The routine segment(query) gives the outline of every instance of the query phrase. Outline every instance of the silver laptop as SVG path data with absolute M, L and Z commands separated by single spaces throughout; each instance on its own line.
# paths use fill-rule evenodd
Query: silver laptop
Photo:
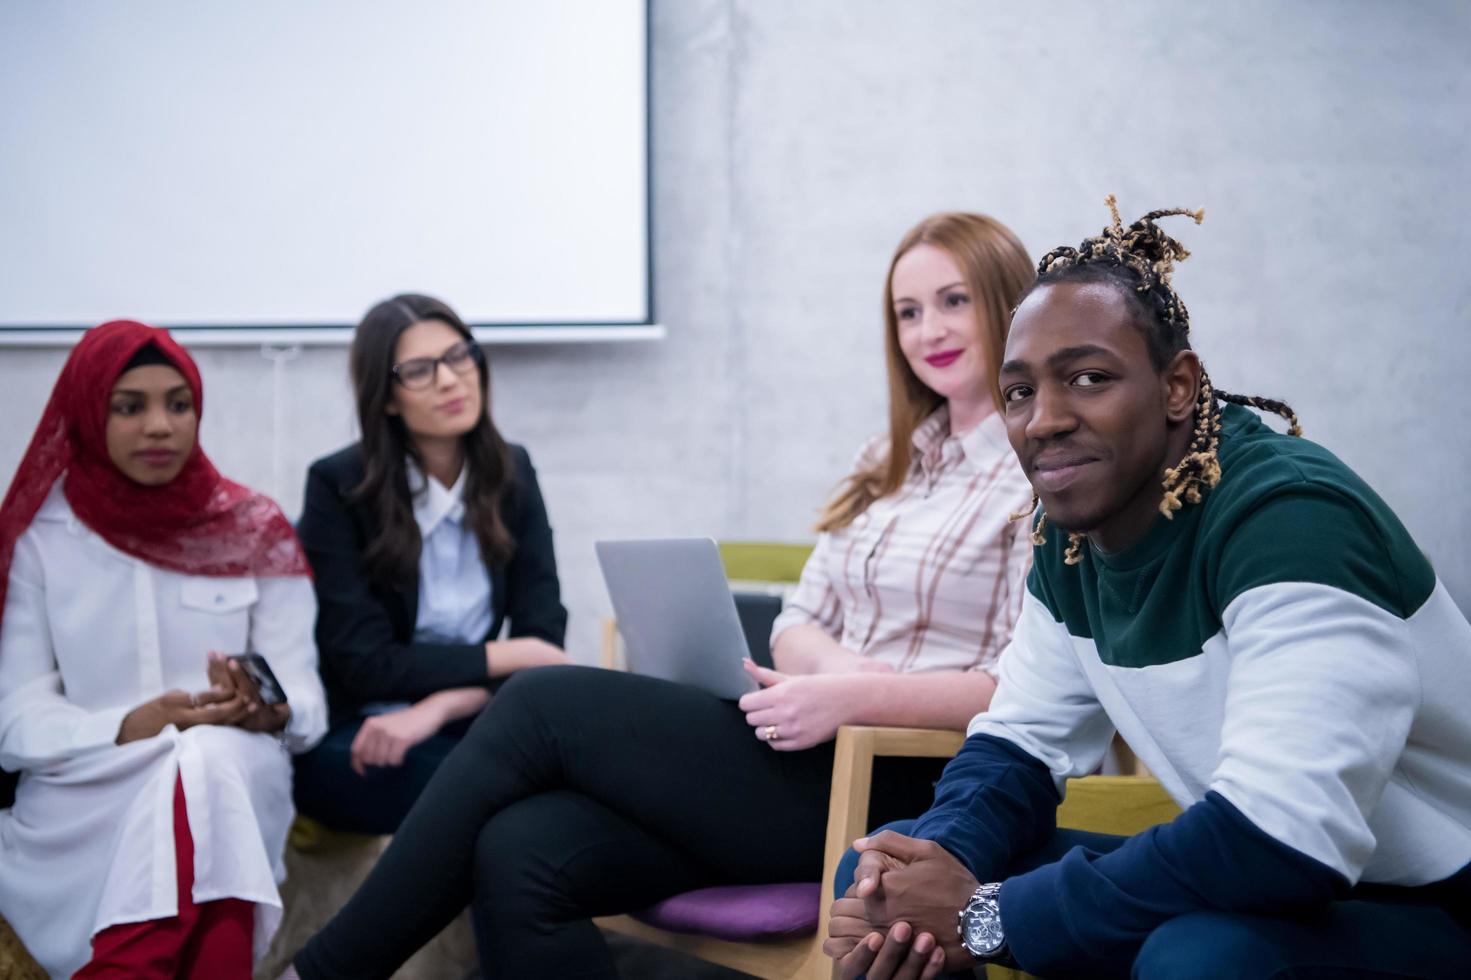
M 758 688 L 741 666 L 749 652 L 715 541 L 708 538 L 596 542 L 595 548 L 624 642 L 630 671 L 694 686 L 730 701 Z

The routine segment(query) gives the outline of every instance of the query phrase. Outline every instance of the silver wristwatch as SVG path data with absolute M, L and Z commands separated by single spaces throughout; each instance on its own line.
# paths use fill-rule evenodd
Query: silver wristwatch
M 967 903 L 958 913 L 958 931 L 963 948 L 973 956 L 984 961 L 997 959 L 1005 955 L 1006 947 L 997 898 L 1001 887 L 999 881 L 980 885 Z

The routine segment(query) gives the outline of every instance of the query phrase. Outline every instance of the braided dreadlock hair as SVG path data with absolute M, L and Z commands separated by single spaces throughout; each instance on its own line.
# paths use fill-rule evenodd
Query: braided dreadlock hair
M 1038 265 L 1038 277 L 1028 291 L 1059 282 L 1093 282 L 1114 284 L 1133 308 L 1138 323 L 1144 331 L 1151 360 L 1156 371 L 1163 371 L 1178 352 L 1189 349 L 1189 313 L 1170 283 L 1175 264 L 1189 257 L 1190 251 L 1156 225 L 1159 218 L 1178 215 L 1191 217 L 1199 225 L 1205 211 L 1177 208 L 1151 211 L 1124 228 L 1113 194 L 1105 198 L 1113 220 L 1100 235 L 1084 239 L 1077 248 L 1062 245 L 1043 256 Z M 1290 435 L 1302 436 L 1297 414 L 1284 402 L 1263 397 L 1239 395 L 1215 389 L 1203 366 L 1192 441 L 1183 460 L 1165 472 L 1160 512 L 1168 519 L 1186 503 L 1200 503 L 1203 491 L 1216 486 L 1221 476 L 1218 457 L 1221 401 L 1275 413 L 1288 421 Z M 1070 565 L 1081 562 L 1083 534 L 1072 532 L 1064 561 Z M 1038 519 L 1031 536 L 1034 545 L 1044 544 L 1045 513 Z M 1034 492 L 1031 510 L 1011 516 L 1021 520 L 1035 511 L 1039 500 Z

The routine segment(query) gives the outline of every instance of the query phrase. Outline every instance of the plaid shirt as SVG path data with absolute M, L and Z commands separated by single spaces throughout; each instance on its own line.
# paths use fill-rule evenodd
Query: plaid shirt
M 1009 640 L 1021 607 L 1031 555 L 1027 521 L 1009 521 L 1009 516 L 1030 506 L 1031 488 L 1007 440 L 1003 419 L 998 412 L 961 437 L 950 437 L 948 408 L 942 407 L 914 432 L 915 453 L 907 479 L 895 493 L 878 500 L 845 529 L 821 534 L 796 588 L 773 625 L 772 641 L 786 628 L 805 623 L 817 624 L 848 650 L 889 662 L 899 672 L 979 669 L 995 675 L 998 656 Z M 859 468 L 884 456 L 887 438 L 873 439 L 858 456 Z

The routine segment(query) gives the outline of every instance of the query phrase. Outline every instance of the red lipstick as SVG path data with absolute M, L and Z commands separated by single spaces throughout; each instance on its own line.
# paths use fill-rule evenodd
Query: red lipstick
M 942 368 L 948 366 L 956 360 L 964 353 L 964 349 L 954 349 L 936 353 L 925 357 L 925 361 L 932 366 L 938 368 Z

